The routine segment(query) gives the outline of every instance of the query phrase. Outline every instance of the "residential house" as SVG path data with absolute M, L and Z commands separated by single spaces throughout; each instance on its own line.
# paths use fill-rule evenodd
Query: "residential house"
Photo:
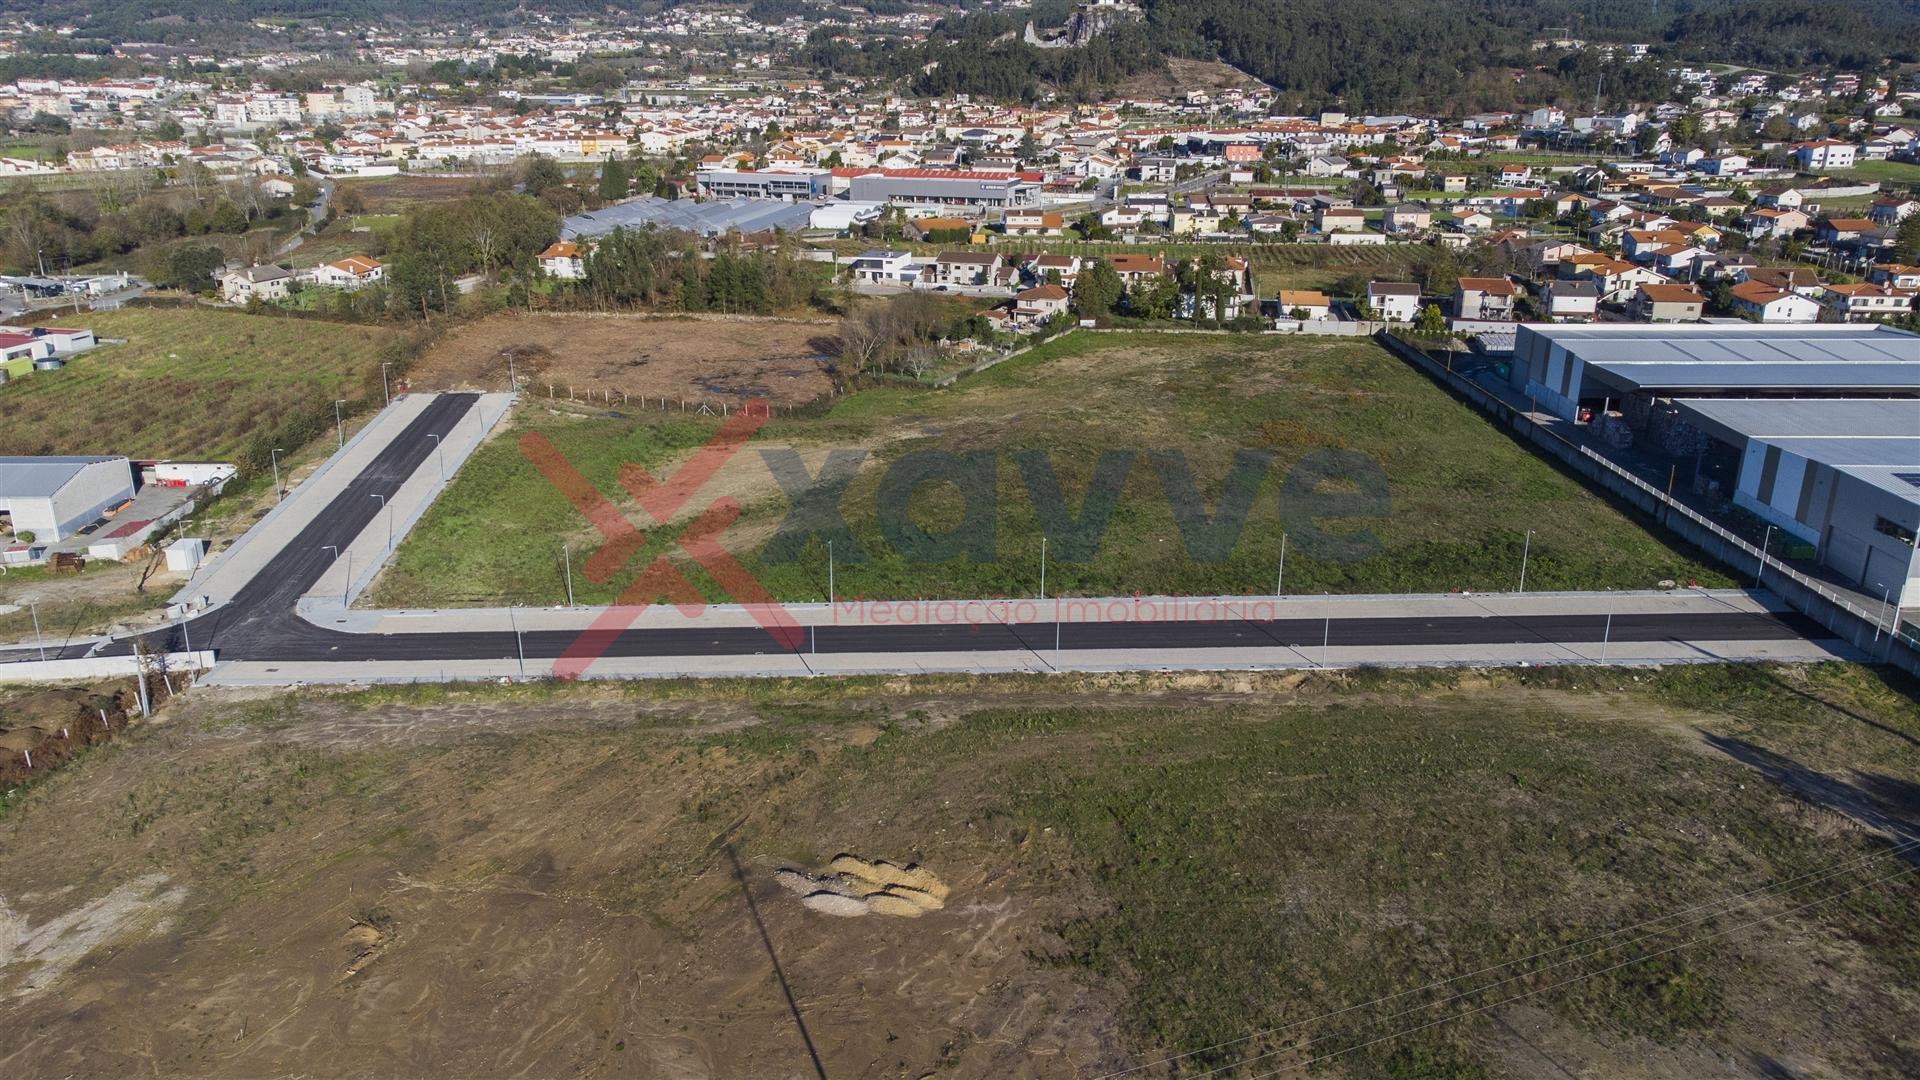
M 550 277 L 565 280 L 581 280 L 586 276 L 585 253 L 578 243 L 570 241 L 558 241 L 539 253 L 538 260 L 541 270 Z
M 1748 280 L 1735 285 L 1731 289 L 1734 310 L 1743 316 L 1762 323 L 1810 323 L 1818 320 L 1821 308 L 1819 303 L 1807 297 L 1772 286 L 1760 281 Z
M 1082 265 L 1081 257 L 1072 255 L 1040 254 L 1029 259 L 1025 268 L 1029 276 L 1037 283 L 1046 283 L 1054 281 L 1068 288 L 1074 285 Z
M 244 303 L 256 297 L 264 301 L 276 301 L 288 298 L 290 286 L 297 277 L 291 270 L 275 265 L 268 264 L 252 266 L 227 272 L 219 280 L 223 298 L 230 303 Z
M 1014 314 L 1021 319 L 1036 322 L 1044 322 L 1067 311 L 1069 304 L 1069 293 L 1064 287 L 1052 284 L 1043 284 L 1019 292 L 1015 295 Z
M 1756 282 L 1780 290 L 1792 292 L 1809 299 L 1819 299 L 1822 287 L 1817 271 L 1809 267 L 1752 267 L 1740 271 L 1736 276 L 1740 282 Z
M 1798 167 L 1804 171 L 1840 170 L 1853 168 L 1856 162 L 1856 148 L 1851 144 L 1834 140 L 1819 140 L 1794 145 L 1791 152 Z
M 1359 231 L 1364 229 L 1366 224 L 1364 211 L 1358 208 L 1325 207 L 1319 210 L 1316 216 L 1316 224 L 1319 231 L 1325 233 L 1340 231 Z
M 316 267 L 311 275 L 316 285 L 352 291 L 383 280 L 385 267 L 379 262 L 369 257 L 357 255 Z
M 1815 225 L 1815 237 L 1822 243 L 1833 244 L 1854 242 L 1877 231 L 1877 226 L 1872 220 L 1861 218 L 1824 218 Z
M 1411 322 L 1418 316 L 1421 293 L 1418 284 L 1399 282 L 1376 282 L 1369 282 L 1367 289 L 1367 303 L 1378 318 L 1388 321 Z
M 1904 316 L 1914 311 L 1914 291 L 1866 283 L 1826 285 L 1822 302 L 1828 314 L 1837 321 L 1855 322 Z
M 1466 233 L 1480 233 L 1491 229 L 1494 219 L 1483 211 L 1470 208 L 1464 208 L 1450 212 L 1445 222 L 1455 230 Z
M 1109 265 L 1129 289 L 1167 274 L 1167 266 L 1163 257 L 1159 255 L 1115 254 L 1108 259 Z
M 1331 317 L 1331 300 L 1325 293 L 1314 290 L 1282 290 L 1277 293 L 1277 308 L 1282 317 L 1312 320 L 1325 320 Z
M 874 284 L 911 284 L 918 277 L 919 269 L 909 252 L 882 249 L 870 249 L 859 254 L 848 265 L 849 276 L 853 281 Z M 546 256 L 543 252 L 542 265 L 546 267 Z
M 1003 228 L 1007 236 L 1035 236 L 1056 237 L 1062 235 L 1065 221 L 1059 212 L 1033 209 L 1009 209 L 1003 216 Z
M 1556 321 L 1591 321 L 1597 314 L 1600 295 L 1598 286 L 1591 280 L 1552 279 L 1548 281 L 1542 288 L 1542 302 L 1549 319 Z
M 1638 321 L 1660 323 L 1687 322 L 1699 321 L 1703 312 L 1704 298 L 1696 286 L 1690 284 L 1641 284 L 1628 306 L 1629 315 Z
M 1797 209 L 1770 209 L 1754 210 L 1742 217 L 1739 223 L 1749 237 L 1755 239 L 1777 236 L 1790 236 L 1809 227 L 1812 221 L 1807 214 Z
M 1910 196 L 1890 196 L 1876 200 L 1869 211 L 1870 220 L 1882 227 L 1896 226 L 1913 214 L 1920 211 L 1920 197 Z
M 1514 317 L 1518 291 L 1513 282 L 1505 277 L 1460 277 L 1454 293 L 1453 309 L 1456 318 L 1463 320 L 1510 320 Z
M 1387 209 L 1383 215 L 1383 230 L 1390 234 L 1416 234 L 1426 232 L 1431 228 L 1433 215 L 1430 207 L 1417 203 L 1405 203 Z
M 1920 266 L 1892 263 L 1874 265 L 1868 270 L 1867 275 L 1869 281 L 1882 287 L 1904 289 L 1920 289 Z
M 991 284 L 994 273 L 1002 268 L 1002 257 L 992 252 L 946 251 L 938 255 L 932 267 L 933 282 L 938 285 L 982 286 Z

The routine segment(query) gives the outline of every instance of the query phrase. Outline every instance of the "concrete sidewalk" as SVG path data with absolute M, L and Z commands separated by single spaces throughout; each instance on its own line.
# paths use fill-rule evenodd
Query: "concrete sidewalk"
M 605 657 L 593 663 L 584 679 L 701 678 L 793 678 L 950 673 L 984 674 L 1089 672 L 1301 670 L 1362 667 L 1490 667 L 1588 665 L 1627 667 L 1738 661 L 1811 662 L 1864 659 L 1842 644 L 1788 640 L 1760 642 L 1621 642 L 1605 648 L 1546 644 L 1363 647 L 1285 648 L 1019 651 L 888 654 L 777 652 L 747 656 Z M 507 657 L 491 660 L 328 662 L 225 662 L 201 679 L 203 685 L 239 686 L 360 685 L 462 681 L 522 681 L 553 677 L 553 660 Z
M 215 606 L 230 600 L 289 542 L 307 527 L 372 460 L 432 402 L 432 395 L 407 394 L 388 405 L 271 510 L 236 541 L 204 563 L 168 604 L 170 617 Z
M 346 546 L 332 567 L 323 573 L 296 608 L 304 615 L 311 609 L 323 615 L 309 617 L 320 624 L 341 627 L 324 613 L 336 615 L 342 606 L 369 586 L 397 547 L 428 510 L 460 468 L 508 414 L 514 399 L 508 393 L 481 394 L 477 403 L 450 428 L 433 455 L 429 455 L 386 503 L 386 510 Z M 393 435 L 388 435 L 380 444 L 383 448 Z M 430 402 L 433 395 L 419 395 Z
M 1791 609 L 1770 594 L 1736 590 L 1675 589 L 1658 591 L 1502 594 L 1157 597 L 860 601 L 782 604 L 779 611 L 799 626 L 1003 625 L 1317 619 L 1508 617 L 1584 614 L 1786 613 Z M 495 631 L 585 630 L 611 610 L 603 607 L 573 607 L 359 610 L 342 609 L 337 575 L 328 575 L 334 581 L 332 594 L 325 592 L 326 580 L 301 605 L 301 615 L 321 626 L 356 633 L 390 634 Z M 764 613 L 739 604 L 713 604 L 692 615 L 670 605 L 658 604 L 620 611 L 621 625 L 637 629 L 757 627 Z

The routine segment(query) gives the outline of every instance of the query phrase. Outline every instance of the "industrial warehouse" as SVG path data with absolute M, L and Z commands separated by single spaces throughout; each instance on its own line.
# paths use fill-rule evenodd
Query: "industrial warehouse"
M 1694 462 L 1695 493 L 1752 515 L 1785 535 L 1786 551 L 1813 557 L 1853 588 L 1898 607 L 1920 603 L 1920 569 L 1915 566 L 1915 538 L 1920 529 L 1920 336 L 1876 323 L 1765 327 L 1737 324 L 1655 326 L 1618 324 L 1573 326 L 1527 325 L 1518 328 L 1509 380 L 1541 412 L 1586 425 L 1615 448 L 1643 444 Z

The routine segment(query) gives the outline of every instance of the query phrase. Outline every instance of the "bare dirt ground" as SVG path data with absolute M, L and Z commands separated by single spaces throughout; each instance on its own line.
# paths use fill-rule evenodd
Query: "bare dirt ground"
M 1071 838 L 1000 797 L 1018 770 L 1128 761 L 1165 733 L 1124 726 L 1143 710 L 1220 732 L 1250 723 L 1311 744 L 1314 712 L 1368 727 L 1405 708 L 1444 726 L 1495 710 L 1542 725 L 1656 734 L 1659 769 L 1726 768 L 1715 739 L 1738 735 L 1799 756 L 1808 769 L 1908 769 L 1908 743 L 1866 722 L 1779 728 L 1647 697 L 1625 673 L 1566 689 L 1530 673 L 1441 676 L 1097 675 L 1068 679 L 933 679 L 401 691 L 372 695 L 199 690 L 36 788 L 0 817 L 0 1075 L 862 1077 L 1098 1077 L 1163 1055 L 1128 1024 L 1128 992 L 1116 977 L 1059 962 L 1081 921 L 1179 896 L 1090 895 L 1055 876 L 1070 849 L 1131 824 L 1099 814 Z M 1889 908 L 1864 936 L 1799 921 L 1739 934 L 1738 972 L 1707 1034 L 1649 1038 L 1631 1023 L 1593 1026 L 1541 998 L 1493 1011 L 1475 1042 L 1489 1076 L 1900 1075 L 1861 1027 L 1896 1041 L 1904 993 L 1886 975 L 1905 940 Z M 921 867 L 945 889 L 941 904 L 912 917 L 845 918 L 809 907 L 792 889 L 793 871 L 822 876 L 849 863 L 840 854 Z M 1780 792 L 1777 821 L 1857 836 L 1859 819 Z M 1331 882 L 1302 877 L 1299 892 L 1257 898 L 1281 922 L 1311 919 L 1315 889 L 1338 896 Z M 1275 790 L 1313 785 L 1338 761 L 1284 756 L 1267 776 Z M 972 723 L 989 710 L 1039 718 L 1029 738 L 995 739 Z M 1674 856 L 1685 863 L 1729 843 L 1710 818 L 1695 822 Z M 1142 771 L 1147 792 L 1179 775 L 1186 748 Z M 1489 795 L 1516 828 L 1532 820 L 1515 795 Z M 1044 717 L 1092 709 L 1103 722 L 1053 728 Z M 1583 882 L 1621 889 L 1625 863 Z M 1410 901 L 1389 889 L 1373 899 L 1401 913 Z M 1353 835 L 1358 859 L 1386 840 Z M 1341 939 L 1358 950 L 1392 929 Z M 1328 1076 L 1379 1075 L 1342 1062 Z M 1263 795 L 1235 785 L 1231 805 Z
M 830 322 L 772 319 L 706 319 L 584 314 L 500 315 L 456 329 L 435 343 L 412 371 L 411 382 L 421 388 L 505 387 L 510 359 L 532 397 L 575 397 L 618 408 L 640 398 L 709 403 L 763 397 L 782 405 L 803 404 L 831 391 L 832 384 L 826 365 L 836 327 Z

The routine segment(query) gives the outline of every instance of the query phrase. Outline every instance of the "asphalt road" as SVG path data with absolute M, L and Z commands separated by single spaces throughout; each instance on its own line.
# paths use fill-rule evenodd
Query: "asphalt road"
M 785 643 L 759 627 L 686 627 L 636 629 L 607 634 L 594 651 L 608 657 L 752 655 L 783 653 L 914 653 L 992 651 L 1109 650 L 1292 647 L 1308 655 L 1322 647 L 1598 642 L 1775 641 L 1826 637 L 1816 623 L 1796 614 L 1729 612 L 1446 616 L 1190 621 L 1028 623 L 1020 625 L 831 625 L 798 632 Z M 227 604 L 207 614 L 144 635 L 149 649 L 213 649 L 222 660 L 281 661 L 456 660 L 560 657 L 583 638 L 579 631 L 494 631 L 357 634 L 317 626 L 295 615 L 296 602 L 332 564 L 330 545 L 343 549 L 383 511 L 383 504 L 434 451 L 434 435 L 446 436 L 478 399 L 475 394 L 446 394 L 423 411 Z M 123 639 L 98 648 L 98 655 L 127 655 L 132 643 Z M 47 650 L 49 658 L 88 655 L 90 645 Z M 15 650 L 0 661 L 36 659 L 36 650 Z

